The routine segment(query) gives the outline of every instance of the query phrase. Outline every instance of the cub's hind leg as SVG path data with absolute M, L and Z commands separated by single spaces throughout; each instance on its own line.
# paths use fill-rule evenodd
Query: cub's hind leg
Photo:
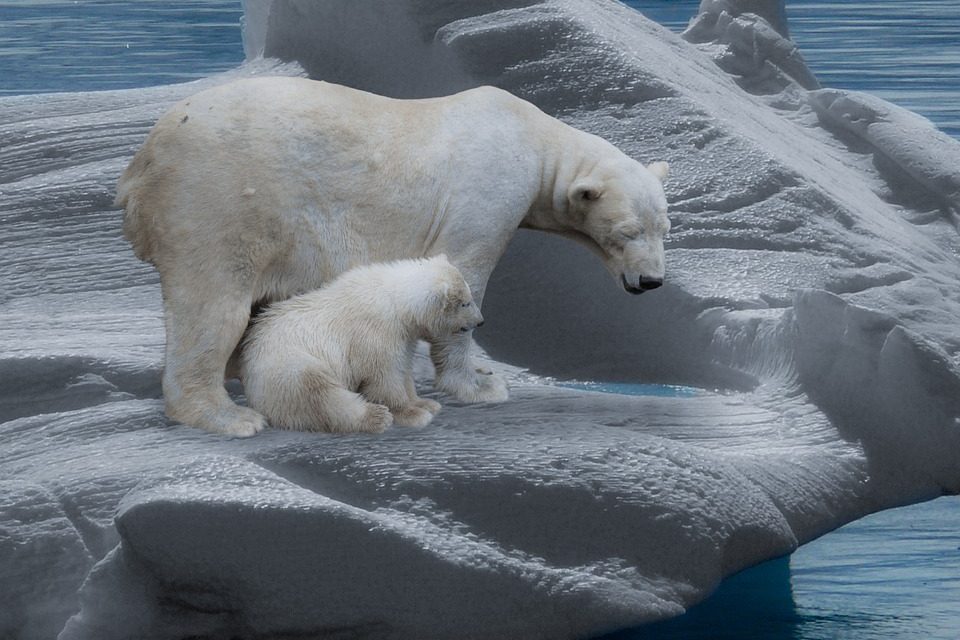
M 299 376 L 298 403 L 290 403 L 301 406 L 301 416 L 291 416 L 290 425 L 279 425 L 294 429 L 340 433 L 362 432 L 381 433 L 394 422 L 390 411 L 386 406 L 368 402 L 359 394 L 349 390 L 320 370 L 306 370 Z
M 393 416 L 394 422 L 397 426 L 418 427 L 423 427 L 429 424 L 439 409 L 439 404 L 432 401 L 419 399 L 416 395 L 412 377 L 401 366 L 383 371 L 376 378 L 366 381 L 363 389 L 365 396 L 376 402 L 381 402 L 388 407 Z

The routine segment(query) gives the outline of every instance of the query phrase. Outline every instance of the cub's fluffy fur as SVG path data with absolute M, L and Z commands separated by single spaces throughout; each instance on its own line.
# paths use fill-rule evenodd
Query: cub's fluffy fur
M 254 323 L 246 337 L 242 355 L 241 376 L 250 406 L 265 415 L 273 426 L 287 429 L 340 432 L 380 432 L 392 423 L 405 426 L 426 426 L 441 407 L 436 401 L 417 397 L 412 374 L 412 360 L 418 339 L 445 339 L 456 333 L 469 332 L 483 321 L 462 274 L 443 255 L 432 258 L 372 264 L 347 271 L 327 286 L 271 305 Z

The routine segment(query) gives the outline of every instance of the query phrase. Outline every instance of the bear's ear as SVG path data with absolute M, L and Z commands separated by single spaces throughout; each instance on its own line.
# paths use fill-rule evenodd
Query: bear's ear
M 601 184 L 596 180 L 589 178 L 583 178 L 574 182 L 567 194 L 571 204 L 576 204 L 588 201 L 594 201 L 599 199 L 602 195 Z
M 662 182 L 666 179 L 669 171 L 669 166 L 667 162 L 662 161 L 658 161 L 649 164 L 646 167 L 650 172 Z

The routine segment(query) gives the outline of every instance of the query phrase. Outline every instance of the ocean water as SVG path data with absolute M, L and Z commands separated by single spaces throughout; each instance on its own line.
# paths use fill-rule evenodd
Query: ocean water
M 0 95 L 62 91 L 84 91 L 140 87 L 189 81 L 237 66 L 244 59 L 240 34 L 241 0 L 127 0 L 0 0 Z
M 678 619 L 608 636 L 606 640 L 633 640 L 641 638 L 731 638 L 872 640 L 876 638 L 960 639 L 960 498 L 953 497 L 880 513 L 854 522 L 803 547 L 789 557 L 774 560 L 729 578 L 712 598 Z M 0 95 L 138 87 L 184 81 L 231 68 L 242 60 L 239 0 L 81 0 L 0 0 Z M 957 0 L 863 1 L 818 2 L 811 0 L 791 0 L 788 5 L 791 34 L 823 84 L 872 92 L 928 116 L 945 131 L 960 138 L 960 4 Z M 672 29 L 682 30 L 699 4 L 697 0 L 627 0 L 629 4 Z M 682 388 L 585 382 L 590 390 L 645 395 L 683 395 L 691 392 Z
M 960 138 L 960 2 L 956 0 L 909 0 L 902 2 L 887 0 L 787 0 L 786 8 L 791 39 L 796 42 L 809 65 L 824 86 L 869 92 L 927 117 L 948 134 Z M 674 31 L 681 32 L 696 12 L 700 0 L 623 0 L 627 4 Z

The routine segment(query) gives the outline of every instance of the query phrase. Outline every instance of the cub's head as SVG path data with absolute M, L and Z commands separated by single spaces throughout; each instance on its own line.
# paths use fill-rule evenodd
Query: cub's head
M 661 286 L 664 279 L 664 237 L 671 227 L 666 212 L 667 204 L 662 185 L 668 171 L 667 162 L 655 162 L 646 166 L 624 157 L 599 163 L 588 172 L 573 181 L 567 192 L 569 220 L 574 232 L 567 234 L 587 245 L 604 260 L 605 265 L 626 291 L 636 294 Z
M 450 263 L 446 255 L 441 254 L 427 261 L 431 282 L 429 309 L 425 321 L 428 333 L 432 337 L 441 337 L 468 332 L 482 325 L 484 321 L 479 308 L 473 299 L 469 286 L 459 270 Z

